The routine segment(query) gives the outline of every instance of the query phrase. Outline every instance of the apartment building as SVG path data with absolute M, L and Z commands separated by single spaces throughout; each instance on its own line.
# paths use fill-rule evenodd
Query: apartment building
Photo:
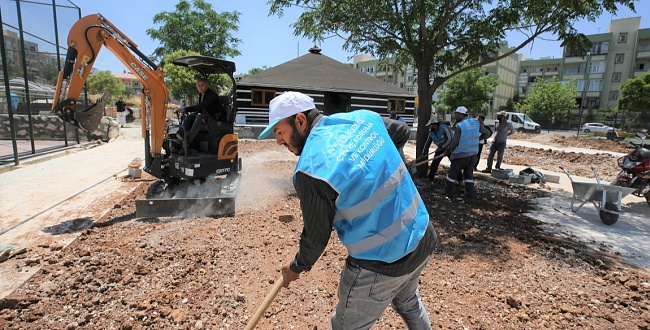
M 416 95 L 418 91 L 417 83 L 418 79 L 418 73 L 416 68 L 410 64 L 404 67 L 397 67 L 393 59 L 380 60 L 368 55 L 354 55 L 352 65 L 355 69 L 389 83 Z M 517 76 L 519 61 L 518 54 L 513 54 L 502 59 L 483 66 L 486 74 L 498 74 L 500 82 L 496 88 L 489 103 L 490 112 L 497 112 L 501 106 L 505 106 L 509 99 L 513 97 L 517 89 Z M 499 49 L 491 56 L 494 58 L 507 53 L 510 49 L 504 41 Z M 435 102 L 438 98 L 438 92 L 444 89 L 444 84 L 434 93 L 433 98 Z
M 119 79 L 121 83 L 132 90 L 132 95 L 137 96 L 141 95 L 142 86 L 139 79 L 135 75 L 129 72 L 124 69 L 122 73 L 114 74 L 112 75 Z
M 5 45 L 7 65 L 9 66 L 10 79 L 16 78 L 19 72 L 22 76 L 23 55 L 24 50 L 25 66 L 29 77 L 33 80 L 37 80 L 40 82 L 47 82 L 43 75 L 43 71 L 47 66 L 53 70 L 57 70 L 58 64 L 56 54 L 40 51 L 38 43 L 26 40 L 23 41 L 24 48 L 21 52 L 21 41 L 20 36 L 16 32 L 8 30 L 3 30 L 3 37 Z M 0 72 L 3 70 L 0 66 Z
M 616 107 L 622 85 L 627 79 L 640 76 L 650 69 L 650 28 L 640 29 L 640 17 L 633 17 L 612 20 L 606 33 L 586 35 L 594 44 L 587 54 L 570 52 L 565 47 L 562 58 L 543 58 L 536 60 L 521 60 L 518 81 L 518 89 L 521 97 L 525 97 L 531 85 L 538 76 L 550 80 L 554 77 L 563 82 L 575 80 L 577 87 L 576 101 L 581 109 L 602 109 Z

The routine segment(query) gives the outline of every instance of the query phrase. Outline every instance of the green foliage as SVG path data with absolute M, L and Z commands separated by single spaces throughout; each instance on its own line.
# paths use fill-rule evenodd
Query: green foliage
M 565 85 L 554 77 L 550 82 L 539 77 L 532 85 L 521 106 L 527 115 L 542 122 L 555 124 L 569 121 L 571 111 L 577 107 L 576 98 L 577 91 L 575 81 L 571 81 Z
M 625 111 L 650 113 L 650 72 L 646 72 L 645 74 L 635 78 L 627 80 L 621 87 L 621 96 L 618 101 L 618 109 Z
M 59 70 L 54 66 L 50 64 L 46 64 L 48 65 L 45 65 L 41 68 L 39 73 L 41 77 L 47 84 L 51 84 L 55 85 L 56 84 L 56 80 Z
M 158 29 L 151 28 L 147 30 L 147 34 L 154 40 L 159 40 L 161 44 L 154 52 L 152 57 L 158 60 L 165 58 L 171 52 L 181 50 L 192 51 L 204 55 L 218 58 L 235 57 L 241 54 L 237 47 L 241 43 L 240 39 L 233 37 L 232 32 L 238 30 L 238 26 L 240 13 L 236 11 L 219 13 L 214 11 L 211 4 L 203 0 L 180 0 L 172 12 L 161 12 L 155 15 L 153 19 L 154 24 L 160 25 Z
M 179 50 L 171 53 L 165 57 L 161 65 L 165 75 L 165 82 L 170 93 L 170 95 L 176 99 L 185 99 L 188 105 L 195 104 L 198 100 L 198 92 L 196 88 L 196 82 L 200 75 L 198 71 L 182 66 L 172 64 L 173 60 L 180 57 L 199 54 L 195 52 L 183 50 Z M 211 87 L 217 91 L 230 89 L 232 86 L 232 82 L 228 76 L 224 74 L 222 75 L 212 75 L 209 79 Z
M 87 82 L 87 88 L 89 94 L 101 94 L 105 92 L 112 97 L 117 97 L 122 96 L 125 92 L 125 87 L 122 83 L 117 77 L 113 76 L 110 71 L 100 71 L 99 73 L 93 74 L 88 77 Z
M 485 107 L 488 103 L 495 88 L 498 84 L 498 76 L 493 74 L 485 75 L 483 68 L 476 68 L 471 70 L 463 72 L 453 77 L 446 82 L 444 90 L 441 91 L 440 98 L 438 102 L 447 112 L 452 111 L 459 106 L 464 106 L 469 109 L 472 115 L 479 114 L 485 114 Z
M 591 107 L 587 111 L 587 113 L 584 120 L 586 122 L 592 122 L 596 121 L 596 115 Z
M 253 75 L 264 71 L 270 68 L 268 66 L 264 66 L 261 68 L 254 68 L 250 69 L 246 75 L 246 76 Z

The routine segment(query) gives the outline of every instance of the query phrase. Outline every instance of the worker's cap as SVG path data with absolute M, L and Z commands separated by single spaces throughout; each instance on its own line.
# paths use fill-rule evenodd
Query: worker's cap
M 463 115 L 468 115 L 468 111 L 466 107 L 462 106 L 459 106 L 455 111 L 456 113 L 465 114 Z
M 280 120 L 308 110 L 315 109 L 315 106 L 313 98 L 299 92 L 289 91 L 291 92 L 286 92 L 276 97 L 270 101 L 269 124 L 258 137 L 258 139 L 264 139 L 271 133 L 274 127 Z
M 435 117 L 431 117 L 431 119 L 427 122 L 426 126 L 428 126 L 434 124 L 438 124 L 439 122 L 437 118 Z
M 504 116 L 504 117 L 506 116 L 506 112 L 505 111 L 501 111 L 497 113 L 497 116 Z

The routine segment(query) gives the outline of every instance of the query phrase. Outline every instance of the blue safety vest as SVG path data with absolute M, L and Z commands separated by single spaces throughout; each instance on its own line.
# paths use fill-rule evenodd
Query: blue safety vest
M 387 131 L 381 118 L 377 113 L 366 110 L 359 110 L 349 113 L 341 113 L 323 117 L 312 129 L 296 166 L 295 173 L 301 172 L 328 183 L 339 195 L 335 203 L 336 209 L 333 225 L 341 241 L 346 247 L 351 256 L 358 259 L 383 261 L 388 263 L 396 261 L 415 249 L 425 232 L 429 219 L 426 208 L 404 164 Z
M 466 118 L 461 121 L 455 124 L 461 128 L 461 134 L 458 146 L 454 150 L 452 154 L 469 153 L 475 154 L 478 153 L 478 147 L 480 135 L 480 123 L 476 120 L 472 118 Z
M 446 133 L 446 131 L 447 125 L 443 123 L 439 123 L 438 133 L 431 130 L 429 132 L 429 136 L 432 140 L 435 145 L 439 146 L 449 138 Z

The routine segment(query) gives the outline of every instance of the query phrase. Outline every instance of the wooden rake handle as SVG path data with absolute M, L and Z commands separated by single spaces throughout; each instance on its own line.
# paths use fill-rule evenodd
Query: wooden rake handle
M 271 290 L 267 295 L 264 300 L 246 326 L 244 330 L 250 330 L 254 329 L 256 325 L 267 309 L 280 291 L 284 284 L 284 274 L 281 274 L 277 280 L 275 281 L 274 285 Z

